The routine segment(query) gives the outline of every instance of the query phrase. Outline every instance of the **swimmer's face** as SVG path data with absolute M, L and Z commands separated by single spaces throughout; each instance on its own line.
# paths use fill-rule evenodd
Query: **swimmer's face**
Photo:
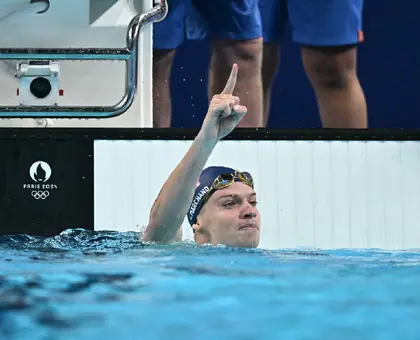
M 214 245 L 221 244 L 234 247 L 257 247 L 259 243 L 260 233 L 260 215 L 257 206 L 257 199 L 255 191 L 249 186 L 240 182 L 235 182 L 229 187 L 215 191 L 215 192 L 204 205 L 197 219 L 197 223 L 194 227 L 196 230 L 196 241 L 200 243 L 210 243 Z

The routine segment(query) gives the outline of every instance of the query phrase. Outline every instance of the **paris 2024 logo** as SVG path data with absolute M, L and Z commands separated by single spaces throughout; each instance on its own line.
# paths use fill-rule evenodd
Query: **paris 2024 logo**
M 44 200 L 50 197 L 52 191 L 56 190 L 58 187 L 56 184 L 49 182 L 52 174 L 52 170 L 50 165 L 44 161 L 36 161 L 30 166 L 29 171 L 29 175 L 32 180 L 32 183 L 23 184 L 23 189 L 28 190 L 33 198 L 37 200 Z

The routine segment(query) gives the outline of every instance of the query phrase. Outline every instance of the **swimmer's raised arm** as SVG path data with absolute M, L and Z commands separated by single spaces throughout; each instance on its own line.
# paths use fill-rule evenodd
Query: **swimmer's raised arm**
M 238 97 L 233 96 L 233 91 L 236 84 L 238 69 L 234 63 L 230 76 L 222 93 L 214 96 L 209 104 L 209 108 L 201 128 L 189 149 L 183 158 L 167 179 L 154 203 L 150 213 L 149 222 L 147 229 L 143 236 L 144 241 L 165 242 L 169 242 L 178 240 L 181 226 L 190 205 L 198 179 L 211 154 L 219 140 L 226 136 L 236 127 L 247 111 L 246 107 L 240 105 Z

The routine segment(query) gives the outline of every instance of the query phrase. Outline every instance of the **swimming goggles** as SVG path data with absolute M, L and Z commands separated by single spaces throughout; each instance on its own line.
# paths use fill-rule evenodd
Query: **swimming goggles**
M 225 174 L 221 174 L 218 176 L 216 178 L 213 182 L 210 189 L 213 188 L 213 190 L 217 190 L 225 188 L 233 184 L 235 180 L 236 179 L 254 188 L 254 186 L 253 179 L 250 173 L 246 172 L 241 172 L 237 170 L 236 170 L 234 174 L 230 173 Z
M 225 188 L 231 185 L 235 182 L 235 178 L 242 182 L 246 184 L 252 188 L 254 188 L 254 182 L 252 177 L 249 172 L 241 172 L 237 170 L 233 173 L 219 174 L 213 182 L 208 192 L 203 199 L 203 205 L 215 191 Z

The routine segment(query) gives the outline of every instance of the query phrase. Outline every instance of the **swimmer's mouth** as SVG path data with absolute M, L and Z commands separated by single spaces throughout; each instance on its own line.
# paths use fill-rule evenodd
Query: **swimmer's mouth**
M 245 230 L 254 229 L 259 230 L 258 226 L 254 223 L 249 223 L 247 224 L 246 224 L 240 227 L 239 230 Z

